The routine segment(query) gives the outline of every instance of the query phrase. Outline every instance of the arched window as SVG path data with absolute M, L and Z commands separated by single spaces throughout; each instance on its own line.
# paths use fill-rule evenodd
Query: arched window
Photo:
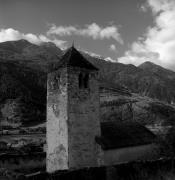
M 89 74 L 84 74 L 80 73 L 79 76 L 79 87 L 80 89 L 84 88 L 88 88 L 89 86 Z
M 88 88 L 89 86 L 89 74 L 85 74 L 84 79 L 84 88 Z
M 81 72 L 79 75 L 79 88 L 83 88 L 83 74 Z

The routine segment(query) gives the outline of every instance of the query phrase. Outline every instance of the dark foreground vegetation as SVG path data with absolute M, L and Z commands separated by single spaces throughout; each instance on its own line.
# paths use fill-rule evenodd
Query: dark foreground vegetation
M 155 161 L 135 162 L 128 163 L 109 167 L 89 168 L 84 169 L 75 171 L 64 171 L 52 174 L 47 174 L 43 168 L 39 170 L 40 169 L 35 169 L 37 173 L 27 174 L 25 175 L 18 172 L 13 173 L 11 172 L 4 171 L 4 173 L 1 169 L 0 175 L 0 179 L 4 180 L 2 179 L 5 175 L 7 177 L 3 179 L 9 180 L 174 180 L 175 178 L 175 159 L 160 159 Z

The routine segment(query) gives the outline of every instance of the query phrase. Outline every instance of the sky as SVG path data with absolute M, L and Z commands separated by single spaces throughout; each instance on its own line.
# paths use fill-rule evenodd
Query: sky
M 90 53 L 93 55 L 99 55 L 110 61 L 119 62 L 127 64 L 131 64 L 138 65 L 146 61 L 150 61 L 170 69 L 175 70 L 175 0 L 0 0 L 0 42 L 14 40 L 25 39 L 33 43 L 38 44 L 49 41 L 53 42 L 59 47 L 63 49 L 70 47 L 73 41 L 77 48 Z

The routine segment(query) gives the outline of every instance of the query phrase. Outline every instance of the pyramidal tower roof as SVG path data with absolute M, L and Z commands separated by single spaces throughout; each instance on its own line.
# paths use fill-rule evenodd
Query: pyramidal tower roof
M 91 70 L 98 70 L 98 68 L 97 68 L 91 63 L 83 57 L 83 55 L 73 46 L 69 48 L 63 56 L 61 60 L 60 59 L 58 66 L 56 67 L 76 67 L 83 68 Z

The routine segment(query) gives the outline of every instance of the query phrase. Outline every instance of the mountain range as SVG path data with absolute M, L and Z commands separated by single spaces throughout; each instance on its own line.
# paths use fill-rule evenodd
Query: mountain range
M 106 61 L 102 59 L 92 58 L 94 57 L 89 57 L 88 60 L 90 61 L 98 67 L 99 67 L 100 71 L 101 78 L 106 80 L 112 83 L 117 85 L 121 85 L 126 87 L 132 92 L 136 93 L 156 99 L 170 103 L 175 103 L 175 72 L 166 69 L 158 65 L 154 64 L 150 62 L 146 62 L 137 67 L 133 65 L 130 64 L 126 65 L 121 63 L 117 63 Z
M 59 61 L 64 53 L 62 50 L 52 43 L 43 43 L 40 45 L 35 45 L 25 40 L 21 40 L 17 41 L 9 41 L 0 43 L 0 122 L 4 125 L 12 124 L 29 125 L 36 122 L 36 117 L 38 122 L 45 119 L 46 97 L 46 80 L 47 74 Z M 129 90 L 130 92 L 139 94 L 141 96 L 147 96 L 153 99 L 162 101 L 163 102 L 171 104 L 175 103 L 175 72 L 166 69 L 150 62 L 146 62 L 137 67 L 131 64 L 127 65 L 106 61 L 102 58 L 94 57 L 87 53 L 81 52 L 88 60 L 100 69 L 100 82 L 107 82 L 117 88 L 122 87 Z

